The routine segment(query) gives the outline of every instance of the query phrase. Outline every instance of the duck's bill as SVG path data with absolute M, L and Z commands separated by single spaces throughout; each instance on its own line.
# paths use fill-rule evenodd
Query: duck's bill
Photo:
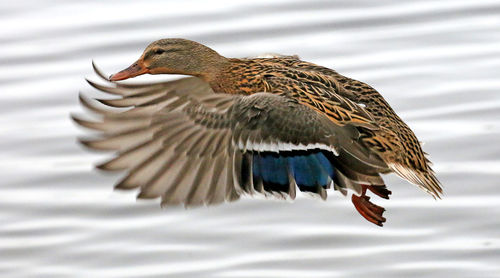
M 127 68 L 115 74 L 112 74 L 109 78 L 110 81 L 116 81 L 123 80 L 134 77 L 144 74 L 149 73 L 149 69 L 148 69 L 143 65 L 142 61 L 139 60 Z

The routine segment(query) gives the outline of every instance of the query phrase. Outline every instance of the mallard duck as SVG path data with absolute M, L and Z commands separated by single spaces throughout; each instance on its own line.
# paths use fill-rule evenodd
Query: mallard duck
M 125 171 L 129 173 L 114 186 L 119 189 L 139 189 L 138 198 L 161 198 L 161 205 L 183 204 L 187 206 L 207 205 L 236 200 L 242 195 L 258 194 L 292 199 L 296 198 L 296 189 L 326 199 L 327 189 L 332 187 L 346 196 L 348 189 L 353 191 L 351 199 L 358 212 L 369 221 L 381 227 L 386 220 L 383 216 L 384 208 L 371 203 L 366 191 L 387 199 L 391 193 L 380 175 L 393 172 L 437 198 L 441 195 L 442 189 L 416 136 L 375 89 L 364 83 L 344 76 L 331 69 L 300 60 L 297 56 L 274 56 L 266 58 L 226 58 L 205 45 L 185 39 L 162 39 L 149 44 L 139 59 L 129 67 L 107 78 L 94 66 L 96 73 L 111 85 L 102 85 L 89 80 L 92 86 L 104 92 L 120 96 L 114 99 L 97 99 L 101 104 L 125 109 L 108 109 L 81 94 L 81 103 L 101 118 L 97 120 L 87 120 L 79 116 L 72 117 L 80 125 L 100 132 L 99 138 L 81 139 L 81 143 L 93 149 L 116 151 L 116 157 L 97 166 L 105 171 Z M 167 82 L 135 85 L 116 82 L 147 73 L 152 74 L 179 74 L 193 76 Z

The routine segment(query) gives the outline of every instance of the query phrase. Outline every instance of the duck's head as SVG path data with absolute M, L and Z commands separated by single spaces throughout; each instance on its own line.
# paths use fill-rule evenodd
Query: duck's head
M 220 55 L 215 51 L 203 45 L 196 42 L 184 39 L 161 39 L 150 44 L 139 59 L 129 67 L 117 73 L 110 76 L 111 81 L 123 80 L 144 74 L 180 74 L 197 76 L 208 80 L 228 59 Z

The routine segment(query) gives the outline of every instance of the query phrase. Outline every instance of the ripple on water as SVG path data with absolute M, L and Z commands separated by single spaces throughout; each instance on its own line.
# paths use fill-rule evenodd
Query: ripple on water
M 4 28 L 0 29 L 0 151 L 0 171 L 2 175 L 0 203 L 0 272 L 2 277 L 401 277 L 499 277 L 500 245 L 499 179 L 500 175 L 500 105 L 498 71 L 500 64 L 500 3 L 496 1 L 411 1 L 356 2 L 346 1 L 257 1 L 236 3 L 230 0 L 208 6 L 204 1 L 107 1 L 22 1 L 0 4 L 0 14 Z M 91 172 L 91 165 L 105 156 L 84 150 L 76 144 L 76 136 L 83 133 L 69 121 L 69 113 L 78 111 L 77 94 L 79 90 L 95 93 L 82 78 L 93 77 L 90 61 L 94 59 L 110 72 L 130 64 L 150 41 L 163 37 L 184 37 L 207 43 L 226 56 L 249 56 L 267 52 L 298 54 L 304 59 L 336 69 L 342 73 L 367 82 L 380 90 L 425 143 L 445 188 L 444 200 L 436 201 L 394 176 L 385 178 L 393 192 L 392 201 L 379 200 L 387 209 L 388 222 L 383 229 L 367 224 L 355 211 L 348 200 L 334 193 L 327 202 L 301 197 L 293 203 L 246 199 L 233 204 L 187 210 L 178 207 L 161 210 L 157 201 L 135 201 L 135 193 L 113 192 L 112 185 L 120 176 Z M 165 78 L 147 76 L 138 79 L 157 80 Z

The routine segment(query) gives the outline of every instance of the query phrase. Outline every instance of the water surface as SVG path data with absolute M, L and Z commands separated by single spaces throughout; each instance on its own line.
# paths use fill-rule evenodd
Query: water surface
M 211 4 L 201 1 L 0 1 L 0 169 L 0 277 L 14 277 L 500 277 L 500 3 L 496 1 L 317 1 L 221 1 Z M 148 43 L 163 37 L 184 37 L 205 43 L 227 56 L 240 57 L 269 52 L 300 55 L 303 59 L 333 68 L 346 75 L 369 83 L 380 91 L 425 144 L 445 189 L 444 200 L 437 201 L 393 175 L 385 178 L 393 193 L 390 201 L 376 200 L 387 208 L 385 228 L 375 227 L 360 217 L 346 198 L 332 192 L 327 202 L 302 197 L 292 203 L 245 198 L 237 203 L 198 209 L 170 208 L 162 211 L 156 201 L 135 201 L 134 193 L 112 192 L 112 185 L 119 177 L 92 171 L 92 164 L 103 159 L 105 155 L 86 151 L 75 143 L 75 137 L 84 133 L 69 120 L 69 112 L 81 111 L 77 101 L 78 90 L 96 94 L 84 81 L 84 77 L 94 78 L 91 66 L 92 58 L 108 73 L 126 67 L 137 58 Z M 169 77 L 145 76 L 138 80 L 161 80 Z

